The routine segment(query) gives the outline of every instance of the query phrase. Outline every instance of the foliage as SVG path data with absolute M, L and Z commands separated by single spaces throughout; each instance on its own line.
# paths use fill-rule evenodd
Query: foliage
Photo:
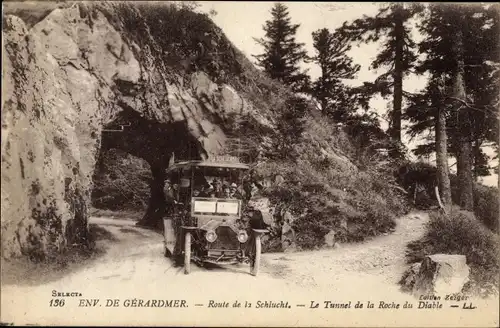
M 460 254 L 466 256 L 467 262 L 471 269 L 471 285 L 469 288 L 475 289 L 482 288 L 490 292 L 495 288 L 498 288 L 500 268 L 500 261 L 498 255 L 500 251 L 500 240 L 498 236 L 483 226 L 470 212 L 455 210 L 448 216 L 436 213 L 432 213 L 427 227 L 427 231 L 424 237 L 417 241 L 413 242 L 408 245 L 407 256 L 408 263 L 419 262 L 427 255 L 443 253 L 446 254 Z
M 406 201 L 394 180 L 386 172 L 391 171 L 389 162 L 383 164 L 379 158 L 372 158 L 369 163 L 365 162 L 360 171 L 354 163 L 363 163 L 364 159 L 355 157 L 358 152 L 347 134 L 341 129 L 335 130 L 335 125 L 325 117 L 314 113 L 307 113 L 301 140 L 294 145 L 295 151 L 288 157 L 278 160 L 260 162 L 255 168 L 255 177 L 261 180 L 271 179 L 277 174 L 281 175 L 285 181 L 283 185 L 267 187 L 263 191 L 272 203 L 291 212 L 295 219 L 292 225 L 296 232 L 297 243 L 300 248 L 307 249 L 323 246 L 325 235 L 331 230 L 335 231 L 335 238 L 339 242 L 361 241 L 367 237 L 390 231 L 394 226 L 394 218 L 407 211 Z
M 344 129 L 356 146 L 352 148 L 355 152 L 356 158 L 360 158 L 360 156 L 375 156 L 379 154 L 379 151 L 383 151 L 392 148 L 391 142 L 387 134 L 381 129 L 379 121 L 377 117 L 370 114 L 367 113 L 359 115 L 351 115 L 349 119 L 345 123 Z
M 273 138 L 272 147 L 273 149 L 272 154 L 269 154 L 271 159 L 284 159 L 296 156 L 294 152 L 294 145 L 300 142 L 302 138 L 302 133 L 304 130 L 304 119 L 306 112 L 310 109 L 306 100 L 300 97 L 294 96 L 289 99 L 285 102 L 284 107 L 279 109 L 277 128 L 277 133 L 281 136 L 277 138 Z
M 258 63 L 271 78 L 278 80 L 295 91 L 299 91 L 304 90 L 308 82 L 308 75 L 301 71 L 299 66 L 302 61 L 306 59 L 307 53 L 304 49 L 304 44 L 296 42 L 295 35 L 300 24 L 292 24 L 287 7 L 281 3 L 276 3 L 271 10 L 271 14 L 272 18 L 266 22 L 263 28 L 265 32 L 265 38 L 256 39 L 257 43 L 264 47 L 264 53 L 254 56 L 257 59 Z
M 408 196 L 413 202 L 415 206 L 424 209 L 428 209 L 437 206 L 437 202 L 434 189 L 436 185 L 437 177 L 436 167 L 427 163 L 419 162 L 414 163 L 408 162 L 400 166 L 396 174 L 398 183 L 408 192 Z M 474 214 L 483 224 L 494 232 L 498 232 L 499 227 L 498 217 L 499 219 L 499 209 L 498 188 L 485 186 L 477 183 L 474 186 Z M 459 199 L 458 184 L 456 175 L 450 174 L 452 199 L 455 204 L 458 204 Z
M 409 26 L 409 22 L 414 15 L 422 10 L 421 5 L 415 4 L 394 3 L 382 6 L 377 14 L 373 17 L 366 16 L 349 24 L 346 21 L 341 28 L 342 34 L 347 36 L 352 40 L 358 42 L 377 42 L 382 39 L 383 41 L 382 49 L 377 55 L 371 66 L 374 70 L 383 67 L 387 67 L 390 69 L 381 75 L 369 88 L 365 88 L 365 91 L 377 92 L 384 96 L 391 94 L 393 95 L 393 107 L 391 113 L 391 118 L 389 132 L 395 142 L 401 142 L 401 117 L 403 98 L 403 77 L 410 72 L 417 58 L 415 51 L 415 44 L 411 37 Z M 397 149 L 393 149 L 393 154 L 398 155 Z M 388 80 L 392 77 L 392 82 Z
M 351 47 L 347 36 L 338 31 L 331 33 L 328 29 L 324 28 L 313 32 L 313 45 L 317 54 L 310 59 L 318 65 L 321 71 L 320 77 L 313 83 L 310 91 L 313 97 L 320 103 L 322 112 L 331 117 L 336 121 L 345 121 L 348 115 L 356 110 L 356 94 L 353 89 L 346 86 L 343 82 L 344 79 L 354 79 L 361 66 L 357 65 L 353 65 L 352 60 L 347 54 Z
M 409 97 L 410 105 L 406 112 L 406 118 L 412 123 L 408 133 L 413 137 L 429 132 L 434 133 L 434 118 L 438 105 L 446 111 L 447 119 L 448 150 L 455 155 L 459 154 L 457 136 L 459 131 L 468 131 L 474 144 L 473 165 L 475 176 L 489 175 L 486 156 L 481 147 L 488 141 L 498 143 L 497 135 L 499 122 L 497 112 L 500 72 L 492 63 L 497 60 L 500 49 L 496 38 L 499 24 L 498 6 L 452 6 L 433 4 L 424 13 L 419 29 L 426 36 L 418 45 L 419 51 L 426 56 L 416 67 L 417 73 L 430 73 L 429 83 L 423 92 Z M 468 26 L 463 28 L 464 48 L 464 79 L 467 98 L 459 102 L 451 96 L 452 74 L 457 61 L 451 52 L 454 33 L 462 26 Z M 436 147 L 433 141 L 417 148 L 414 153 L 420 156 L 432 153 Z M 457 107 L 468 111 L 468 121 L 457 125 Z M 460 14 L 460 22 L 457 16 L 457 9 Z
M 474 208 L 473 207 L 474 214 L 485 226 L 494 232 L 499 232 L 499 220 L 500 216 L 499 209 L 500 204 L 499 201 L 499 193 L 498 188 L 486 186 L 476 183 L 473 188 Z M 452 181 L 452 198 L 454 203 L 458 204 L 459 196 L 458 184 L 455 176 L 452 176 L 451 183 Z
M 146 62 L 153 60 L 156 67 L 168 78 L 172 77 L 171 71 L 190 73 L 197 70 L 203 70 L 215 81 L 225 82 L 240 75 L 243 70 L 241 64 L 241 55 L 233 46 L 219 27 L 214 24 L 209 14 L 201 13 L 194 11 L 198 6 L 195 2 L 180 3 L 154 2 L 141 3 L 133 2 L 102 2 L 89 5 L 94 10 L 99 10 L 104 13 L 110 22 L 119 31 L 123 31 L 122 36 L 131 44 L 135 44 L 139 47 L 131 48 L 137 50 L 136 57 Z
M 101 209 L 118 210 L 135 210 L 139 209 L 146 210 L 150 194 L 150 189 L 149 185 L 151 178 L 151 172 L 148 164 L 143 160 L 118 150 L 110 149 L 101 151 L 96 167 L 93 179 L 94 187 L 91 194 L 92 204 L 95 208 Z
M 378 54 L 371 66 L 375 69 L 384 66 L 393 67 L 396 39 L 395 22 L 401 19 L 404 23 L 404 30 L 403 37 L 405 45 L 403 55 L 404 61 L 403 71 L 410 72 L 417 57 L 414 51 L 415 44 L 411 37 L 409 26 L 409 22 L 411 18 L 422 10 L 421 5 L 415 4 L 405 4 L 405 5 L 393 3 L 380 8 L 379 12 L 373 17 L 366 16 L 351 23 L 344 22 L 342 29 L 343 33 L 349 35 L 350 39 L 359 42 L 374 42 L 383 41 L 382 49 Z

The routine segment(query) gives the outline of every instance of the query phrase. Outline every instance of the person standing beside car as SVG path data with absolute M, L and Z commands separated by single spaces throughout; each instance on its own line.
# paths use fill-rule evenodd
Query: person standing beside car
M 176 203 L 175 196 L 175 191 L 173 187 L 172 186 L 170 179 L 166 179 L 168 180 L 165 180 L 165 185 L 163 191 L 164 191 L 164 195 L 166 206 L 166 212 L 167 214 L 171 214 L 173 212 L 175 203 Z

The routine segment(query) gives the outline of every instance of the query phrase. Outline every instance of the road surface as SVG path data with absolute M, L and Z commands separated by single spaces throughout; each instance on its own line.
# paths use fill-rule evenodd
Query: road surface
M 360 243 L 344 245 L 334 249 L 293 253 L 275 253 L 263 254 L 259 277 L 250 276 L 248 264 L 203 269 L 193 264 L 191 274 L 185 275 L 182 268 L 173 266 L 170 260 L 164 257 L 162 234 L 135 226 L 134 221 L 94 216 L 89 223 L 100 227 L 101 235 L 97 247 L 105 250 L 104 254 L 64 274 L 44 275 L 44 283 L 25 285 L 20 278 L 18 285 L 2 286 L 2 322 L 14 322 L 20 324 L 50 324 L 181 325 L 281 325 L 318 326 L 347 325 L 422 326 L 428 324 L 441 326 L 478 325 L 478 312 L 490 314 L 479 316 L 485 326 L 498 325 L 498 306 L 490 301 L 483 303 L 474 312 L 450 308 L 445 302 L 446 309 L 401 309 L 406 300 L 418 308 L 418 300 L 400 292 L 397 283 L 406 267 L 404 260 L 406 243 L 422 236 L 428 217 L 425 213 L 414 213 L 398 219 L 395 232 Z M 134 300 L 150 305 L 153 299 L 179 307 L 130 307 Z M 258 304 L 286 304 L 284 309 L 257 308 Z M 324 308 L 330 304 L 348 304 L 352 304 L 349 309 Z M 51 297 L 53 293 L 74 293 L 75 297 Z M 64 307 L 54 307 L 54 299 L 64 299 Z M 354 308 L 358 300 L 365 305 L 363 309 Z M 375 305 L 373 309 L 367 309 L 368 300 Z M 233 307 L 234 302 L 239 302 L 241 307 Z M 400 309 L 390 308 L 399 303 Z M 387 308 L 380 308 L 382 300 Z M 118 303 L 119 307 L 105 306 Z

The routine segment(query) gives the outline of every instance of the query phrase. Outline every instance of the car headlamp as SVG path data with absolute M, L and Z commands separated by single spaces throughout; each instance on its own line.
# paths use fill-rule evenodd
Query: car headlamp
M 243 231 L 239 231 L 237 237 L 239 242 L 241 243 L 245 243 L 248 239 L 248 235 L 246 231 L 242 230 Z
M 205 235 L 206 240 L 211 243 L 215 241 L 217 238 L 217 233 L 216 235 L 215 231 L 211 230 L 209 231 L 207 231 Z

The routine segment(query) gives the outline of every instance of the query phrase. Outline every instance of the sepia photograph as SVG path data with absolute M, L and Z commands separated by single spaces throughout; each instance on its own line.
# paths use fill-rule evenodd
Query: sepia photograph
M 2 3 L 2 33 L 0 325 L 34 326 L 406 327 L 498 327 L 500 278 L 499 155 L 500 125 L 500 4 L 492 3 L 198 1 L 6 1 Z

